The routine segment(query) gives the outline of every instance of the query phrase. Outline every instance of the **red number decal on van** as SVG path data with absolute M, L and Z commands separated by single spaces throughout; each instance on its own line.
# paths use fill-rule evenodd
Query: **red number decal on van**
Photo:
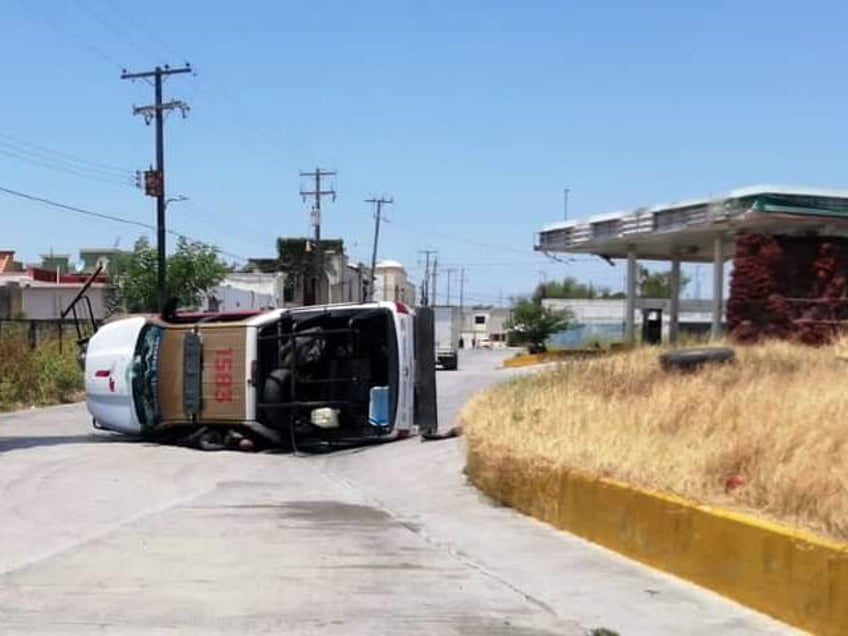
M 233 365 L 233 352 L 231 348 L 219 349 L 215 351 L 214 366 L 215 401 L 221 403 L 228 403 L 233 401 L 233 377 L 231 372 Z

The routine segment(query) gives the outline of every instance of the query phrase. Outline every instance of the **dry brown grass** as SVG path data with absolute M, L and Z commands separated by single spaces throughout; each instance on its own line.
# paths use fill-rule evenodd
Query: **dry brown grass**
M 563 363 L 553 370 L 518 378 L 476 395 L 460 412 L 460 422 L 471 446 L 493 453 L 508 453 L 615 478 L 653 489 L 678 494 L 698 501 L 742 509 L 841 539 L 848 539 L 848 363 L 836 355 L 848 351 L 848 343 L 817 349 L 778 342 L 737 349 L 737 363 L 709 368 L 694 374 L 667 373 L 658 368 L 658 349 L 646 348 L 601 359 Z M 741 474 L 745 483 L 725 493 L 728 477 Z

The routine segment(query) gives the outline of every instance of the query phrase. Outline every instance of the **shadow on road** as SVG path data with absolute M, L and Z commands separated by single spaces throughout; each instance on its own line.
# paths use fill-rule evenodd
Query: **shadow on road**
M 0 453 L 16 450 L 63 445 L 109 443 L 131 443 L 139 441 L 131 437 L 97 434 L 88 433 L 88 434 L 72 435 L 32 436 L 0 437 Z

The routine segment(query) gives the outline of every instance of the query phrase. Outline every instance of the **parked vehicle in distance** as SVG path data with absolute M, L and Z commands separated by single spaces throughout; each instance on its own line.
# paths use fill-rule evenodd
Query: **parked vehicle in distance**
M 437 306 L 432 308 L 434 313 L 434 338 L 436 362 L 447 370 L 456 370 L 458 366 L 458 353 L 461 334 L 461 311 L 459 307 L 447 306 Z
M 476 347 L 482 349 L 493 349 L 493 344 L 491 340 L 488 336 L 481 336 L 476 339 Z
M 194 444 L 208 449 L 367 441 L 381 441 L 402 438 L 436 426 L 435 383 L 433 356 L 433 314 L 426 309 L 416 314 L 401 303 L 377 302 L 225 314 L 177 314 L 168 318 L 152 315 L 132 315 L 102 325 L 85 344 L 85 386 L 88 407 L 96 427 L 160 440 Z

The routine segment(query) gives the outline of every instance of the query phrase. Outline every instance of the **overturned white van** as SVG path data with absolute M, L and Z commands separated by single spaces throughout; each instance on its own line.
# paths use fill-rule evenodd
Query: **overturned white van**
M 85 342 L 84 370 L 88 408 L 98 428 L 175 442 L 192 443 L 204 448 L 251 447 L 258 445 L 287 445 L 390 440 L 437 428 L 432 313 L 428 308 L 414 312 L 401 303 L 380 302 L 317 306 L 243 314 L 177 314 L 169 318 L 138 314 L 106 323 Z

